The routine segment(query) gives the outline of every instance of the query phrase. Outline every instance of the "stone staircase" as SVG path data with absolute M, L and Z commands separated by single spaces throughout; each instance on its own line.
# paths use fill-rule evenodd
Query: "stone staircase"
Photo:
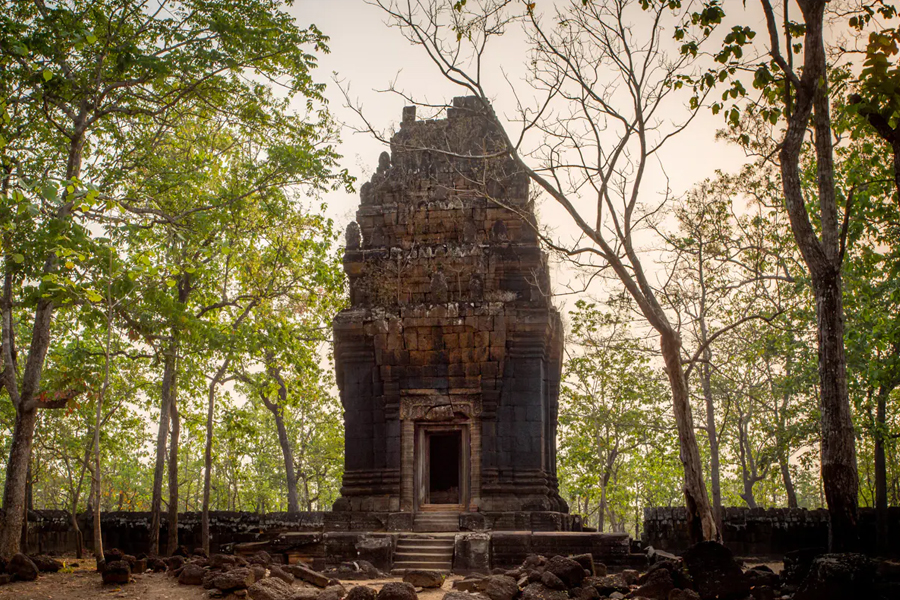
M 398 539 L 393 565 L 392 573 L 400 575 L 404 574 L 410 570 L 419 569 L 438 571 L 450 573 L 452 566 L 455 535 L 446 533 L 433 535 L 411 534 L 401 534 Z
M 459 532 L 459 512 L 437 511 L 421 511 L 414 514 L 413 531 L 426 533 L 441 532 Z

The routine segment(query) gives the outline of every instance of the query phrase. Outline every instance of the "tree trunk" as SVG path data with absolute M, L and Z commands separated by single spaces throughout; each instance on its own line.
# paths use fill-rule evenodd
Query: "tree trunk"
M 151 525 L 149 535 L 149 542 L 148 555 L 159 555 L 159 540 L 162 494 L 162 484 L 166 461 L 167 440 L 169 431 L 170 406 L 174 392 L 177 364 L 177 345 L 173 343 L 166 349 L 161 395 L 160 417 L 157 440 L 156 454 L 151 505 Z
M 208 554 L 210 550 L 210 531 L 209 514 L 211 483 L 213 437 L 216 390 L 230 363 L 230 357 L 222 364 L 210 383 L 208 391 L 208 399 L 205 448 L 204 455 L 204 477 L 202 501 L 202 523 L 201 527 L 202 547 Z
M 854 429 L 850 412 L 846 373 L 846 365 L 843 340 L 843 314 L 840 273 L 835 273 L 833 277 L 823 282 L 819 277 L 813 280 L 816 299 L 818 330 L 821 424 L 822 430 L 821 446 L 823 486 L 830 516 L 830 549 L 834 552 L 856 551 L 859 543 L 857 527 L 858 479 Z
M 282 450 L 287 481 L 288 501 L 288 513 L 294 513 L 299 512 L 297 481 L 295 473 L 293 453 L 283 417 L 283 406 L 275 404 L 273 409 L 270 409 L 274 416 L 277 428 L 279 441 Z
M 789 462 L 788 457 L 782 454 L 779 459 L 779 463 L 788 503 L 788 508 L 798 508 L 798 503 L 796 494 L 789 468 Z
M 168 511 L 168 521 L 167 554 L 172 555 L 178 549 L 178 517 L 179 501 L 178 468 L 178 456 L 180 432 L 180 417 L 177 405 L 177 396 L 173 393 L 170 404 L 171 418 L 171 437 L 169 450 L 168 473 L 169 500 Z
M 12 442 L 9 456 L 4 493 L 4 522 L 0 530 L 0 558 L 8 558 L 20 551 L 21 535 L 25 520 L 26 509 L 25 502 L 25 493 L 28 465 L 31 453 L 37 409 L 16 411 Z
M 705 363 L 700 366 L 700 376 L 706 411 L 706 424 L 710 453 L 710 478 L 712 490 L 713 514 L 718 528 L 721 532 L 723 524 L 723 511 L 721 490 L 719 446 L 715 413 L 715 409 L 711 386 L 711 370 L 709 362 L 712 354 L 707 349 L 704 353 Z M 701 328 L 705 330 L 705 323 L 701 323 Z M 702 338 L 705 344 L 705 332 Z
M 661 332 L 660 339 L 662 353 L 673 396 L 673 407 L 679 438 L 680 457 L 684 470 L 684 493 L 687 511 L 689 532 L 692 544 L 707 540 L 720 540 L 720 535 L 710 507 L 702 471 L 702 466 L 695 434 L 687 384 L 681 362 L 681 344 L 675 332 Z
M 886 402 L 890 391 L 883 385 L 879 390 L 877 398 L 874 449 L 875 491 L 876 526 L 876 549 L 880 554 L 888 551 L 888 540 L 889 527 L 888 514 L 887 481 L 885 446 L 885 437 L 887 433 L 886 414 Z

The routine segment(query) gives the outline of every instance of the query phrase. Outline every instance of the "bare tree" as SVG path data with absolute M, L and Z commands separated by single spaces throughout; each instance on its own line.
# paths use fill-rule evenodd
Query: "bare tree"
M 662 24 L 665 19 L 676 18 L 667 6 L 652 5 L 644 12 L 640 3 L 623 0 L 599 3 L 567 2 L 545 19 L 536 12 L 534 4 L 500 0 L 461 2 L 430 0 L 376 0 L 377 4 L 407 39 L 426 53 L 443 76 L 477 98 L 479 107 L 501 133 L 502 149 L 544 194 L 560 205 L 580 232 L 577 242 L 545 240 L 550 246 L 596 269 L 608 269 L 634 300 L 643 318 L 657 332 L 670 386 L 684 472 L 684 492 L 693 540 L 719 538 L 707 495 L 691 410 L 687 381 L 692 364 L 701 356 L 684 357 L 678 322 L 672 319 L 658 298 L 663 285 L 653 279 L 652 256 L 641 248 L 647 226 L 669 195 L 668 188 L 656 195 L 649 179 L 666 176 L 658 165 L 660 149 L 688 126 L 700 105 L 686 107 L 679 94 L 678 76 L 692 67 L 693 57 L 667 53 Z M 489 42 L 517 24 L 525 28 L 530 46 L 528 91 L 516 89 L 510 77 L 506 78 L 517 100 L 516 133 L 491 109 L 486 68 Z M 665 118 L 666 111 L 681 115 L 680 121 Z M 720 333 L 710 332 L 708 344 Z

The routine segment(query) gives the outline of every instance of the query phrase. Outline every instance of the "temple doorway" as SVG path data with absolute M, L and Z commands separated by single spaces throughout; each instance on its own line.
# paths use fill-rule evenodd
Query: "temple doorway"
M 427 436 L 429 441 L 429 504 L 456 505 L 461 504 L 460 497 L 461 487 L 460 483 L 461 441 L 461 431 L 453 431 L 449 432 L 436 432 Z
M 417 449 L 418 457 L 417 464 L 418 510 L 447 511 L 462 510 L 468 503 L 469 484 L 468 445 L 468 432 L 466 427 L 450 426 L 425 426 L 419 430 Z

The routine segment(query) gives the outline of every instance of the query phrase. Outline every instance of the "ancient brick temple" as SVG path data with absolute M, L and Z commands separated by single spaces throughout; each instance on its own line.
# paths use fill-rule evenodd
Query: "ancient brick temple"
M 559 315 L 550 302 L 547 257 L 540 249 L 527 179 L 508 156 L 499 152 L 498 136 L 474 98 L 456 98 L 445 120 L 417 121 L 414 107 L 405 108 L 400 131 L 391 139 L 391 154 L 382 153 L 375 176 L 361 188 L 361 205 L 348 230 L 344 266 L 350 282 L 351 305 L 334 319 L 336 372 L 345 414 L 346 448 L 342 496 L 335 505 L 335 511 L 410 513 L 435 510 L 492 513 L 521 511 L 568 512 L 557 490 L 555 449 L 563 332 Z

